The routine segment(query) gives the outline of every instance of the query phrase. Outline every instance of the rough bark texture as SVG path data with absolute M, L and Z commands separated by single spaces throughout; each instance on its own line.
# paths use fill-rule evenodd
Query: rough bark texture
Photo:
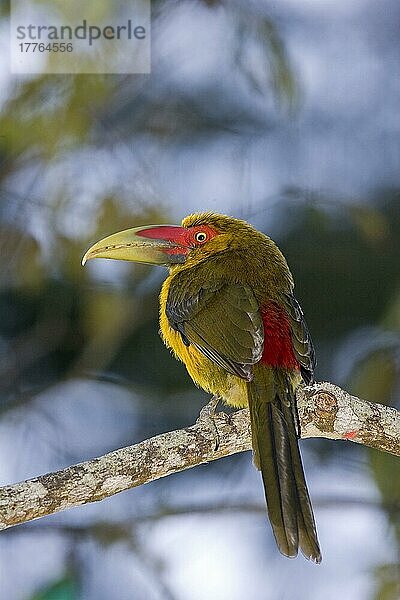
M 215 424 L 218 432 L 219 444 L 215 450 L 215 431 L 200 420 L 191 427 L 162 434 L 134 445 L 114 451 L 101 457 L 26 481 L 0 488 L 0 530 L 69 508 L 83 504 L 98 501 L 122 491 L 225 456 L 251 449 L 251 440 L 248 410 L 241 410 L 229 416 L 219 412 L 215 417 Z M 349 440 L 400 456 L 400 413 L 393 408 L 360 400 L 330 383 L 319 383 L 299 390 L 297 396 L 302 437 L 323 437 L 333 439 Z
M 350 440 L 374 448 L 400 456 L 400 413 L 396 409 L 380 404 L 363 401 L 330 383 L 317 383 L 312 386 L 300 388 L 297 393 L 297 401 L 302 433 L 301 438 L 316 437 Z

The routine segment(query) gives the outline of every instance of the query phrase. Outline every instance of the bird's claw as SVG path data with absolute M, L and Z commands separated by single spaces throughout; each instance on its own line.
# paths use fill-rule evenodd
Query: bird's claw
M 197 424 L 201 424 L 204 426 L 212 433 L 214 441 L 214 451 L 218 450 L 220 444 L 220 440 L 218 430 L 215 423 L 216 408 L 220 399 L 216 396 L 213 396 L 209 402 L 200 410 L 199 416 L 196 422 Z

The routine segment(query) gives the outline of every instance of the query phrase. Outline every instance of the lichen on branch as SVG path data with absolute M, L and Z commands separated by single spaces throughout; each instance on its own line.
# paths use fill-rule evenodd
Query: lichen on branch
M 0 530 L 83 504 L 98 501 L 120 492 L 195 466 L 233 454 L 251 449 L 251 437 L 248 410 L 244 409 L 230 415 L 219 413 L 214 417 L 218 436 L 218 448 L 215 447 L 215 431 L 207 426 L 200 418 L 194 425 L 180 430 L 164 433 L 134 445 L 111 452 L 103 456 L 22 482 L 0 488 Z M 317 383 L 312 386 L 299 388 L 297 395 L 301 437 L 321 437 L 355 442 L 400 456 L 400 412 L 387 406 L 364 401 L 329 383 Z

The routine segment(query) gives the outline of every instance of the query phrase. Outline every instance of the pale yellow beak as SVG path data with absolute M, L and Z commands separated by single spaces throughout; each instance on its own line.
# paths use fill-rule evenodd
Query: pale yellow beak
M 134 228 L 121 231 L 104 238 L 97 242 L 89 248 L 82 258 L 82 265 L 94 258 L 101 258 L 123 260 L 152 264 L 167 265 L 185 262 L 188 249 L 177 242 L 181 228 L 173 225 L 152 225 Z

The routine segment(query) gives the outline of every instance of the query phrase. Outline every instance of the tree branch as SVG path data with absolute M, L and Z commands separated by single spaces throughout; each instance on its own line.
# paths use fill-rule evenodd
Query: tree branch
M 236 453 L 251 449 L 251 439 L 248 412 L 245 408 L 231 415 L 218 413 L 215 418 L 219 439 L 219 446 L 215 451 L 215 432 L 205 427 L 202 421 L 184 429 L 165 433 L 128 447 L 117 450 L 100 457 L 67 468 L 16 484 L 0 488 L 0 530 L 82 504 L 98 501 L 120 492 L 189 468 Z M 352 441 L 400 456 L 400 413 L 393 408 L 360 400 L 330 383 L 318 383 L 312 386 L 300 388 L 297 393 L 299 416 L 303 437 L 320 437 Z

